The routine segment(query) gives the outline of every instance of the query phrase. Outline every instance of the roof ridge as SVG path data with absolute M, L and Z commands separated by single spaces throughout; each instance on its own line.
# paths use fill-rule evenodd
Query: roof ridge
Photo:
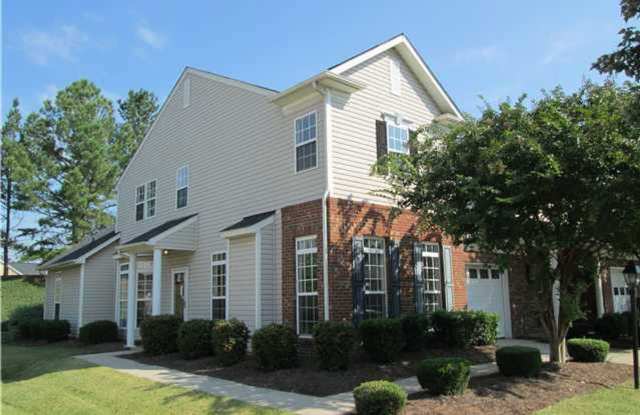
M 270 92 L 279 93 L 280 91 L 254 83 L 235 78 L 225 75 L 211 71 L 187 65 L 184 68 L 189 69 L 206 74 L 211 75 L 222 78 L 232 81 L 241 83 L 250 86 L 262 89 Z

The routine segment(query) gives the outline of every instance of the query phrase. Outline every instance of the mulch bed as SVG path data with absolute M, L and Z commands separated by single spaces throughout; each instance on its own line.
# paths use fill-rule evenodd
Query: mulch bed
M 216 363 L 215 358 L 204 358 L 193 360 L 183 360 L 179 354 L 172 354 L 152 357 L 141 353 L 122 356 L 143 363 L 161 366 L 195 374 L 216 377 L 249 385 L 316 396 L 327 396 L 352 390 L 362 382 L 373 380 L 395 380 L 415 376 L 415 367 L 423 359 L 430 357 L 463 357 L 476 364 L 494 361 L 495 353 L 495 346 L 482 346 L 466 350 L 444 349 L 432 349 L 420 352 L 403 353 L 397 362 L 384 365 L 369 362 L 364 355 L 357 356 L 348 371 L 330 372 L 318 369 L 316 360 L 312 357 L 301 358 L 300 367 L 270 372 L 259 371 L 251 356 L 239 364 L 229 367 L 222 367 Z
M 581 363 L 569 362 L 558 371 L 553 371 L 548 365 L 538 377 L 529 379 L 521 378 L 509 378 L 497 375 L 471 379 L 470 389 L 462 396 L 450 397 L 433 397 L 424 392 L 416 393 L 409 396 L 406 414 L 424 414 L 455 415 L 529 414 L 564 399 L 605 387 L 612 387 L 630 379 L 632 375 L 632 366 L 609 363 Z

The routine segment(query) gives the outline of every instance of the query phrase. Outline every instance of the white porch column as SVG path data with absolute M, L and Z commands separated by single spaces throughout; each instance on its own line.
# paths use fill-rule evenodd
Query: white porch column
M 595 284 L 596 305 L 597 317 L 601 317 L 604 313 L 604 308 L 603 289 L 602 280 L 603 276 L 606 272 L 606 269 L 599 269 L 599 270 Z
M 127 311 L 126 344 L 127 347 L 135 347 L 136 320 L 136 304 L 137 282 L 136 259 L 135 254 L 128 254 L 129 262 L 129 268 L 127 300 Z
M 162 271 L 162 250 L 157 248 L 153 250 L 152 291 L 152 315 L 157 315 L 161 314 L 161 291 L 162 277 L 161 279 Z

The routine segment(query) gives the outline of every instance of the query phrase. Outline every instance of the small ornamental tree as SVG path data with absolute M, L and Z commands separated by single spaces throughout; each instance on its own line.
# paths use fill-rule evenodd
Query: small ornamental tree
M 503 266 L 514 257 L 525 263 L 532 297 L 538 299 L 536 308 L 551 343 L 551 361 L 564 363 L 564 340 L 571 321 L 580 317 L 579 298 L 595 278 L 600 253 L 618 254 L 624 247 L 615 247 L 615 241 L 629 241 L 634 230 L 627 225 L 639 213 L 640 163 L 639 94 L 637 85 L 607 83 L 601 86 L 586 82 L 576 93 L 566 94 L 559 88 L 526 106 L 524 96 L 515 103 L 505 102 L 496 109 L 488 107 L 478 120 L 468 119 L 453 123 L 436 122 L 422 129 L 411 140 L 411 155 L 388 155 L 374 166 L 373 173 L 385 175 L 389 185 L 383 192 L 399 201 L 402 207 L 411 208 L 420 214 L 423 227 L 433 227 L 450 235 L 456 244 L 473 244 L 483 252 L 495 255 L 498 263 Z M 559 299 L 559 314 L 554 313 L 554 296 Z

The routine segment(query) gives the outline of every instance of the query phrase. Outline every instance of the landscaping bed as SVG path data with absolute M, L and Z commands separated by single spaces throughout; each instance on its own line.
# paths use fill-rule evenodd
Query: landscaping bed
M 222 367 L 211 357 L 185 361 L 178 353 L 156 356 L 151 356 L 141 353 L 122 356 L 143 363 L 157 365 L 191 373 L 216 377 L 249 385 L 316 396 L 327 396 L 352 390 L 362 382 L 373 380 L 393 380 L 415 376 L 417 363 L 428 357 L 463 357 L 475 364 L 485 363 L 495 361 L 495 346 L 478 346 L 463 350 L 447 348 L 439 349 L 431 349 L 419 352 L 406 352 L 401 354 L 397 362 L 386 364 L 377 364 L 367 360 L 365 356 L 358 355 L 349 370 L 332 372 L 317 369 L 317 361 L 313 357 L 301 358 L 300 367 L 269 372 L 258 371 L 255 360 L 250 356 L 244 361 L 229 367 Z
M 496 375 L 471 379 L 470 387 L 462 396 L 434 397 L 422 392 L 410 395 L 405 414 L 433 414 L 450 415 L 463 413 L 468 415 L 513 414 L 529 414 L 567 398 L 587 393 L 602 388 L 610 388 L 630 379 L 632 375 L 632 366 L 609 363 L 581 363 L 569 362 L 558 371 L 553 371 L 547 364 L 539 376 L 532 378 L 512 378 Z

